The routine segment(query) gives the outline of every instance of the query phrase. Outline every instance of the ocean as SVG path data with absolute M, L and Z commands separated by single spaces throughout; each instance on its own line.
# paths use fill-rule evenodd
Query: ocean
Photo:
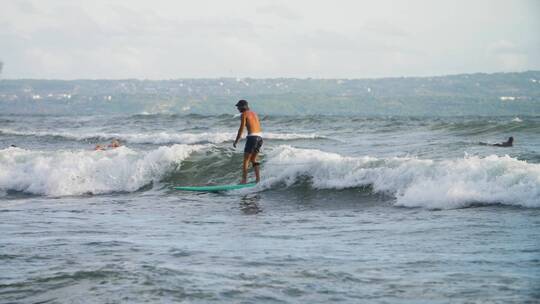
M 373 79 L 269 79 L 87 80 L 0 80 L 0 303 L 388 303 L 540 303 L 540 71 L 518 73 L 472 74 L 437 77 Z M 232 145 L 240 122 L 234 104 L 245 97 L 261 119 L 264 143 L 260 157 L 262 181 L 253 188 L 217 193 L 180 192 L 173 187 L 230 184 L 240 182 L 244 139 L 235 150 Z M 95 145 L 109 145 L 113 139 L 122 142 L 119 148 L 95 151 Z M 514 147 L 497 147 L 489 144 L 500 143 L 513 136 Z
M 125 114 L 102 115 L 0 114 L 0 303 L 210 303 L 326 303 L 330 302 L 425 303 L 539 303 L 540 295 L 540 116 L 454 116 L 268 115 L 259 113 L 265 138 L 261 158 L 262 182 L 254 188 L 220 193 L 195 193 L 172 190 L 174 186 L 238 183 L 244 140 L 236 150 L 232 145 L 240 121 L 237 113 L 216 115 L 185 114 Z M 96 144 L 106 144 L 117 138 L 124 146 L 104 151 L 93 151 Z M 510 136 L 515 137 L 514 147 L 504 148 L 478 144 L 503 142 Z

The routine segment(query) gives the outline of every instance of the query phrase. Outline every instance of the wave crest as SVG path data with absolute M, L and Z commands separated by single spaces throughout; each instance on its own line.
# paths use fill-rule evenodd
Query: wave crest
M 57 137 L 69 140 L 84 141 L 88 140 L 97 141 L 107 141 L 113 139 L 118 139 L 125 142 L 139 144 L 203 144 L 208 143 L 217 144 L 227 142 L 232 142 L 236 136 L 236 133 L 230 132 L 213 132 L 191 133 L 185 132 L 171 133 L 162 131 L 151 133 L 115 133 L 97 132 L 80 134 L 73 132 L 50 132 L 28 131 L 19 131 L 8 129 L 0 129 L 0 134 L 23 136 L 48 137 Z M 265 132 L 263 136 L 268 139 L 281 140 L 319 139 L 322 139 L 326 137 L 313 133 L 306 134 L 294 133 L 281 133 Z
M 540 208 L 540 164 L 533 164 L 510 157 L 493 155 L 486 157 L 470 156 L 458 159 L 442 160 L 403 158 L 349 157 L 313 149 L 300 149 L 287 146 L 279 146 L 266 152 L 262 168 L 263 180 L 257 190 L 289 186 L 307 181 L 313 189 L 371 188 L 373 192 L 393 196 L 397 206 L 443 209 L 464 207 L 474 204 L 502 204 L 536 208 Z M 186 184 L 228 183 L 239 174 L 239 170 L 241 158 L 233 152 L 209 145 L 176 145 L 168 147 L 164 146 L 150 151 L 136 151 L 126 147 L 103 151 L 32 151 L 16 148 L 0 149 L 0 197 L 10 191 L 20 191 L 33 194 L 55 196 L 109 193 L 113 192 L 134 191 L 156 182 L 167 184 L 181 183 Z M 193 153 L 204 149 L 204 153 Z
M 298 149 L 287 146 L 282 146 L 270 153 L 264 172 L 268 177 L 262 186 L 271 187 L 282 182 L 289 186 L 306 176 L 310 178 L 312 186 L 317 189 L 338 189 L 371 186 L 373 191 L 393 195 L 396 199 L 396 205 L 401 206 L 440 209 L 464 207 L 474 203 L 514 205 L 528 207 L 540 207 L 540 165 L 527 163 L 508 156 L 501 157 L 494 155 L 483 158 L 472 156 L 461 159 L 437 161 L 412 158 L 394 158 L 382 159 L 371 157 L 345 157 L 338 154 L 324 152 L 317 150 Z
M 57 196 L 106 193 L 128 191 L 135 191 L 146 185 L 158 181 L 169 172 L 176 169 L 193 151 L 200 150 L 202 146 L 175 145 L 168 147 L 163 147 L 147 152 L 137 152 L 126 147 L 105 151 L 55 151 L 51 152 L 33 151 L 16 148 L 11 148 L 0 150 L 0 191 L 18 191 L 35 194 Z

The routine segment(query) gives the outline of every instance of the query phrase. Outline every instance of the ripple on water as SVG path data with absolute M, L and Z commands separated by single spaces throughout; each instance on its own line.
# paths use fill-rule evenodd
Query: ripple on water
M 91 281 L 100 284 L 104 284 L 122 277 L 123 273 L 122 271 L 117 271 L 104 268 L 93 270 L 78 271 L 70 272 L 56 272 L 29 278 L 21 281 L 16 281 L 9 283 L 0 285 L 0 297 L 10 301 L 19 300 L 38 295 L 42 295 L 47 292 L 54 290 L 58 290 L 67 287 L 72 287 L 80 284 L 86 281 Z

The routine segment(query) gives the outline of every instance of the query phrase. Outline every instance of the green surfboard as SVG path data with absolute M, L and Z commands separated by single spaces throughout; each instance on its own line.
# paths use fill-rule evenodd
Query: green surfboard
M 208 192 L 213 192 L 224 191 L 240 189 L 244 188 L 253 187 L 257 184 L 255 183 L 249 183 L 245 184 L 238 184 L 224 185 L 202 186 L 184 186 L 174 187 L 175 190 L 187 191 Z

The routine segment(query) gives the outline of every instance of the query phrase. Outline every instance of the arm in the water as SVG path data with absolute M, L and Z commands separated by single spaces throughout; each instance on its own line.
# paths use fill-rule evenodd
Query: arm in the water
M 235 140 L 233 144 L 233 147 L 236 148 L 236 146 L 242 135 L 244 129 L 246 125 L 246 116 L 244 112 L 241 115 L 241 121 L 239 129 L 237 133 L 236 139 Z

